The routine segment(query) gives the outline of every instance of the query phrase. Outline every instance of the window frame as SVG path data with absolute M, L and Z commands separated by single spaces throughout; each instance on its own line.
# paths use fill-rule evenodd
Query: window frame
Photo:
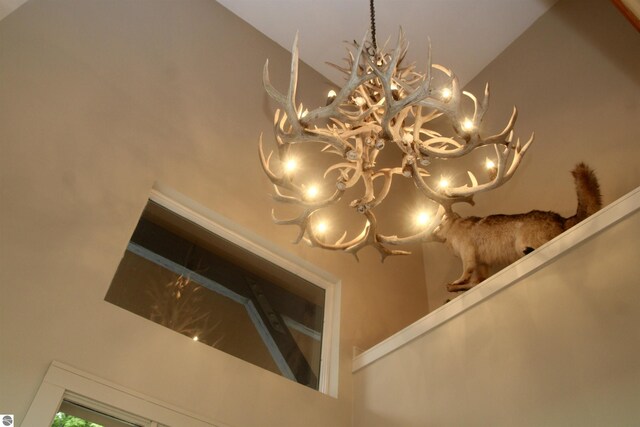
M 222 423 L 213 421 L 183 410 L 166 403 L 85 372 L 54 360 L 51 364 L 25 416 L 22 427 L 35 427 L 50 426 L 63 400 L 69 401 L 117 418 L 146 427 L 179 426 L 202 427 L 227 427 Z
M 273 243 L 259 236 L 216 212 L 201 205 L 178 192 L 170 188 L 156 184 L 150 192 L 149 200 L 214 234 L 284 269 L 321 288 L 325 291 L 325 298 L 320 361 L 320 373 L 318 379 L 318 391 L 334 398 L 338 398 L 340 309 L 341 295 L 341 281 L 336 277 L 314 265 L 284 250 Z

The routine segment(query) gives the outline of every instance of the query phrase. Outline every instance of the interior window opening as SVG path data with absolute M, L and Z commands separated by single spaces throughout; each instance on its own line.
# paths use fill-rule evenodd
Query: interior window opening
M 325 305 L 325 289 L 217 235 L 150 199 L 132 236 L 107 293 L 105 300 L 190 338 L 317 390 L 319 386 Z

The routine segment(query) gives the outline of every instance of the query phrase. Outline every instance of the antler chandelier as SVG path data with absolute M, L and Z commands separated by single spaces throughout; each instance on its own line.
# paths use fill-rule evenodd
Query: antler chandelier
M 408 48 L 401 28 L 396 46 L 391 50 L 377 48 L 373 4 L 371 0 L 371 41 L 367 42 L 368 32 L 360 43 L 353 42 L 347 49 L 346 67 L 334 66 L 348 75 L 341 90 L 328 92 L 327 105 L 308 110 L 296 101 L 298 73 L 298 38 L 297 33 L 293 45 L 289 87 L 286 95 L 275 89 L 270 82 L 267 59 L 263 73 L 264 87 L 269 96 L 282 107 L 275 112 L 274 123 L 277 159 L 273 159 L 273 152 L 266 157 L 260 137 L 259 152 L 263 169 L 274 186 L 276 201 L 300 207 L 297 215 L 290 219 L 278 219 L 272 214 L 275 224 L 299 226 L 299 233 L 294 243 L 304 241 L 312 246 L 348 252 L 356 256 L 360 249 L 370 245 L 378 250 L 383 260 L 390 255 L 405 255 L 411 252 L 392 248 L 399 245 L 438 240 L 433 233 L 453 204 L 463 202 L 473 204 L 474 195 L 500 186 L 511 178 L 533 140 L 533 136 L 524 144 L 513 140 L 513 128 L 518 114 L 515 106 L 506 127 L 498 134 L 487 136 L 481 134 L 481 125 L 489 102 L 489 87 L 487 83 L 481 102 L 473 94 L 461 90 L 458 79 L 450 69 L 432 62 L 430 45 L 425 73 L 418 72 L 414 64 L 402 65 Z M 375 212 L 390 192 L 394 178 L 411 180 L 420 193 L 430 200 L 435 208 L 418 213 L 417 221 L 421 228 L 415 233 L 402 237 L 381 234 Z M 435 160 L 460 158 L 479 148 L 493 146 L 495 154 L 487 159 L 487 181 L 480 183 L 472 171 L 467 171 L 469 181 L 461 186 L 454 186 L 445 179 L 436 180 L 428 170 Z M 327 236 L 328 225 L 322 218 L 322 211 L 341 202 L 345 196 L 359 190 L 355 198 L 350 199 L 349 206 L 366 218 L 358 236 L 346 241 L 347 232 L 333 242 Z M 316 155 L 335 160 L 325 169 L 323 192 L 316 186 L 300 181 L 299 172 L 303 167 L 297 163 L 294 146 L 318 143 L 324 148 Z M 377 160 L 381 153 L 392 150 L 397 165 L 377 169 Z M 465 99 L 473 108 L 472 113 L 466 114 L 462 104 Z M 329 196 L 321 197 L 329 186 L 334 187 Z M 447 124 L 448 134 L 441 131 L 443 119 Z

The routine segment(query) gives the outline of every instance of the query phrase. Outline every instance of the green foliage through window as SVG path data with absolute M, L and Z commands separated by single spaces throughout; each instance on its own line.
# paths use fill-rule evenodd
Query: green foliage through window
M 62 412 L 58 412 L 55 416 L 51 427 L 102 427 L 104 426 L 91 422 L 89 422 L 80 418 L 69 415 Z

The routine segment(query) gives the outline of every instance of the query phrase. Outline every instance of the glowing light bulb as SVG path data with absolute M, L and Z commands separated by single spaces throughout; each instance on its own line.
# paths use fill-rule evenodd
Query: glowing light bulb
M 366 104 L 366 100 L 362 97 L 359 96 L 355 98 L 354 101 L 357 106 L 362 107 Z
M 470 119 L 465 119 L 462 125 L 463 130 L 467 131 L 467 132 L 472 130 L 474 129 L 474 125 L 472 120 Z
M 306 193 L 307 197 L 311 199 L 315 198 L 318 195 L 319 191 L 317 187 L 315 186 L 311 186 L 307 189 Z
M 443 177 L 439 182 L 439 184 L 438 184 L 440 188 L 444 189 L 448 187 L 449 187 L 450 183 L 449 180 Z
M 452 94 L 452 93 L 451 89 L 447 88 L 445 88 L 441 90 L 441 95 L 443 99 L 447 100 L 451 98 Z
M 198 336 L 194 336 L 193 339 L 193 341 L 198 341 L 199 340 Z
M 327 105 L 331 104 L 336 97 L 337 95 L 335 91 L 334 90 L 330 90 L 327 94 L 327 98 L 326 105 Z
M 285 172 L 290 173 L 297 169 L 297 161 L 294 159 L 289 159 L 285 162 L 284 166 Z
M 328 230 L 328 226 L 326 222 L 319 222 L 315 228 L 315 231 L 319 234 L 323 234 Z
M 485 167 L 488 169 L 494 169 L 496 166 L 494 162 L 490 159 L 487 158 L 486 160 Z
M 425 226 L 429 223 L 431 219 L 430 215 L 426 212 L 420 212 L 416 217 L 416 221 L 417 225 L 421 226 Z

